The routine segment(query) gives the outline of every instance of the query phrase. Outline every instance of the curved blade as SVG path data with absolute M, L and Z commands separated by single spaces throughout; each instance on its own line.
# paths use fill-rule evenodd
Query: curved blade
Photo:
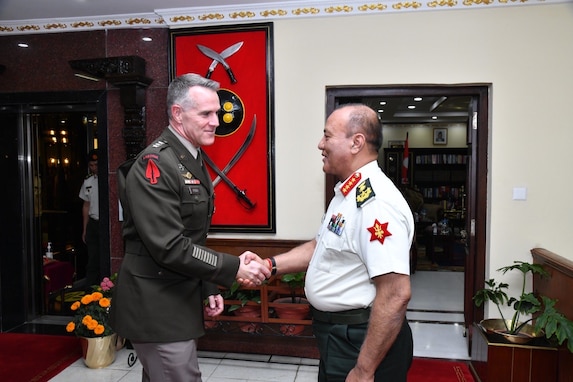
M 243 41 L 234 44 L 225 49 L 219 54 L 225 59 L 231 56 L 237 52 L 242 46 L 243 45 Z M 219 62 L 214 59 L 209 67 L 206 77 L 207 78 L 209 78 Z
M 227 165 L 222 169 L 222 173 L 227 174 L 230 170 L 236 163 L 244 153 L 252 141 L 253 140 L 256 128 L 256 114 L 255 114 L 249 131 L 247 136 L 238 151 L 234 155 Z M 218 175 L 212 183 L 214 188 L 221 180 L 221 177 Z
M 198 44 L 197 45 L 198 49 L 205 55 L 210 58 L 215 60 L 222 64 L 225 68 L 230 78 L 232 83 L 236 83 L 237 82 L 228 63 L 226 61 L 221 55 L 212 49 L 202 45 Z

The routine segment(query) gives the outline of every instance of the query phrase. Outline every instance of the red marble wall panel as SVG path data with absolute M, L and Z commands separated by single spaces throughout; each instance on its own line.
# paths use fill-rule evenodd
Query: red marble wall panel
M 107 109 L 109 180 L 110 251 L 112 273 L 118 269 L 123 257 L 123 242 L 121 236 L 121 224 L 118 219 L 118 207 L 116 169 L 126 158 L 122 135 L 124 124 L 124 112 L 121 102 L 119 89 L 104 81 L 95 82 L 76 77 L 68 61 L 73 60 L 136 55 L 142 57 L 146 62 L 146 76 L 153 81 L 146 90 L 146 115 L 147 143 L 155 139 L 168 124 L 165 106 L 166 93 L 169 80 L 169 30 L 165 28 L 159 29 L 135 29 L 83 32 L 5 36 L 0 37 L 0 64 L 5 66 L 5 70 L 0 76 L 0 93 L 62 92 L 107 89 Z M 28 43 L 28 48 L 17 47 L 20 42 Z M 147 42 L 142 40 L 143 37 L 150 37 L 153 41 Z

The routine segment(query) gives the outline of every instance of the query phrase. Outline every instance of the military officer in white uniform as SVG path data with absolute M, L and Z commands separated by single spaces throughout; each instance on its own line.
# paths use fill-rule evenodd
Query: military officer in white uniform
M 83 228 L 82 235 L 82 241 L 86 244 L 88 259 L 86 269 L 86 287 L 97 285 L 101 282 L 100 262 L 99 227 L 99 205 L 98 182 L 98 154 L 97 150 L 91 150 L 88 155 L 88 162 L 89 174 L 84 181 L 79 192 L 79 197 L 83 200 L 82 213 Z
M 335 188 L 335 193 L 316 238 L 283 254 L 268 259 L 268 266 L 274 275 L 307 270 L 305 292 L 312 307 L 314 332 L 320 353 L 319 381 L 405 381 L 413 356 L 412 334 L 406 319 L 407 306 L 411 296 L 409 254 L 414 232 L 413 216 L 407 203 L 400 192 L 378 167 L 377 160 L 382 141 L 382 128 L 376 113 L 365 105 L 354 104 L 343 106 L 332 113 L 327 120 L 323 136 L 318 146 L 323 156 L 323 170 L 341 180 Z

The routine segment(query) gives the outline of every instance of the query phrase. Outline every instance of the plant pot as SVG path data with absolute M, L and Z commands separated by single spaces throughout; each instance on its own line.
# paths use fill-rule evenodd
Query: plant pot
M 114 333 L 108 336 L 102 337 L 86 338 L 88 337 L 80 337 L 80 341 L 82 349 L 82 356 L 86 366 L 94 369 L 107 367 L 113 363 L 115 359 L 116 353 L 117 334 Z
M 233 311 L 234 315 L 239 317 L 254 318 L 260 318 L 261 316 L 260 305 L 246 305 Z M 253 333 L 257 332 L 260 328 L 260 324 L 253 322 L 246 322 L 244 323 L 242 322 L 238 324 L 241 331 L 247 333 Z
M 522 327 L 518 333 L 512 334 L 507 333 L 506 324 L 507 327 L 511 326 L 512 320 L 506 320 L 504 325 L 504 319 L 487 319 L 481 321 L 479 325 L 485 333 L 499 336 L 508 341 L 515 344 L 524 344 L 528 343 L 534 339 L 545 336 L 543 332 L 539 333 L 535 331 L 532 325 L 527 324 Z
M 297 302 L 293 303 L 291 296 L 274 300 L 274 303 L 280 303 L 281 305 L 273 306 L 276 312 L 278 317 L 284 319 L 296 319 L 300 320 L 305 319 L 308 317 L 310 310 L 310 306 L 307 300 L 303 298 L 294 298 Z M 306 325 L 285 324 L 280 327 L 281 334 L 290 336 L 297 335 L 304 331 Z

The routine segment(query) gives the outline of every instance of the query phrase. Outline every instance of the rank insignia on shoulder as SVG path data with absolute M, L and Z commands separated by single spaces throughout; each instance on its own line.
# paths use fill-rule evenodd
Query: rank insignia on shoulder
M 375 197 L 375 193 L 371 186 L 370 180 L 366 179 L 365 181 L 359 184 L 356 190 L 356 198 L 357 208 L 359 208 L 363 205 L 369 200 Z
M 158 140 L 152 144 L 153 149 L 154 148 L 158 148 L 168 143 L 167 142 L 167 141 L 162 140 Z
M 341 191 L 344 196 L 347 196 L 350 192 L 356 185 L 357 183 L 361 178 L 361 174 L 360 172 L 356 172 L 340 187 Z
M 341 235 L 345 225 L 345 218 L 341 215 L 343 214 L 339 213 L 335 215 L 334 214 L 332 215 L 327 227 L 331 232 L 333 232 L 339 236 Z
M 374 241 L 376 240 L 380 242 L 382 244 L 384 244 L 385 238 L 389 236 L 392 236 L 392 234 L 388 229 L 388 222 L 384 223 L 380 223 L 376 218 L 375 221 L 372 227 L 368 227 L 367 229 L 371 234 L 370 241 Z
M 143 155 L 141 159 L 144 161 L 147 161 L 147 165 L 146 169 L 145 176 L 150 182 L 150 184 L 157 184 L 158 180 L 156 179 L 160 177 L 160 171 L 156 163 L 159 162 L 159 155 L 155 153 L 148 153 L 150 154 Z

